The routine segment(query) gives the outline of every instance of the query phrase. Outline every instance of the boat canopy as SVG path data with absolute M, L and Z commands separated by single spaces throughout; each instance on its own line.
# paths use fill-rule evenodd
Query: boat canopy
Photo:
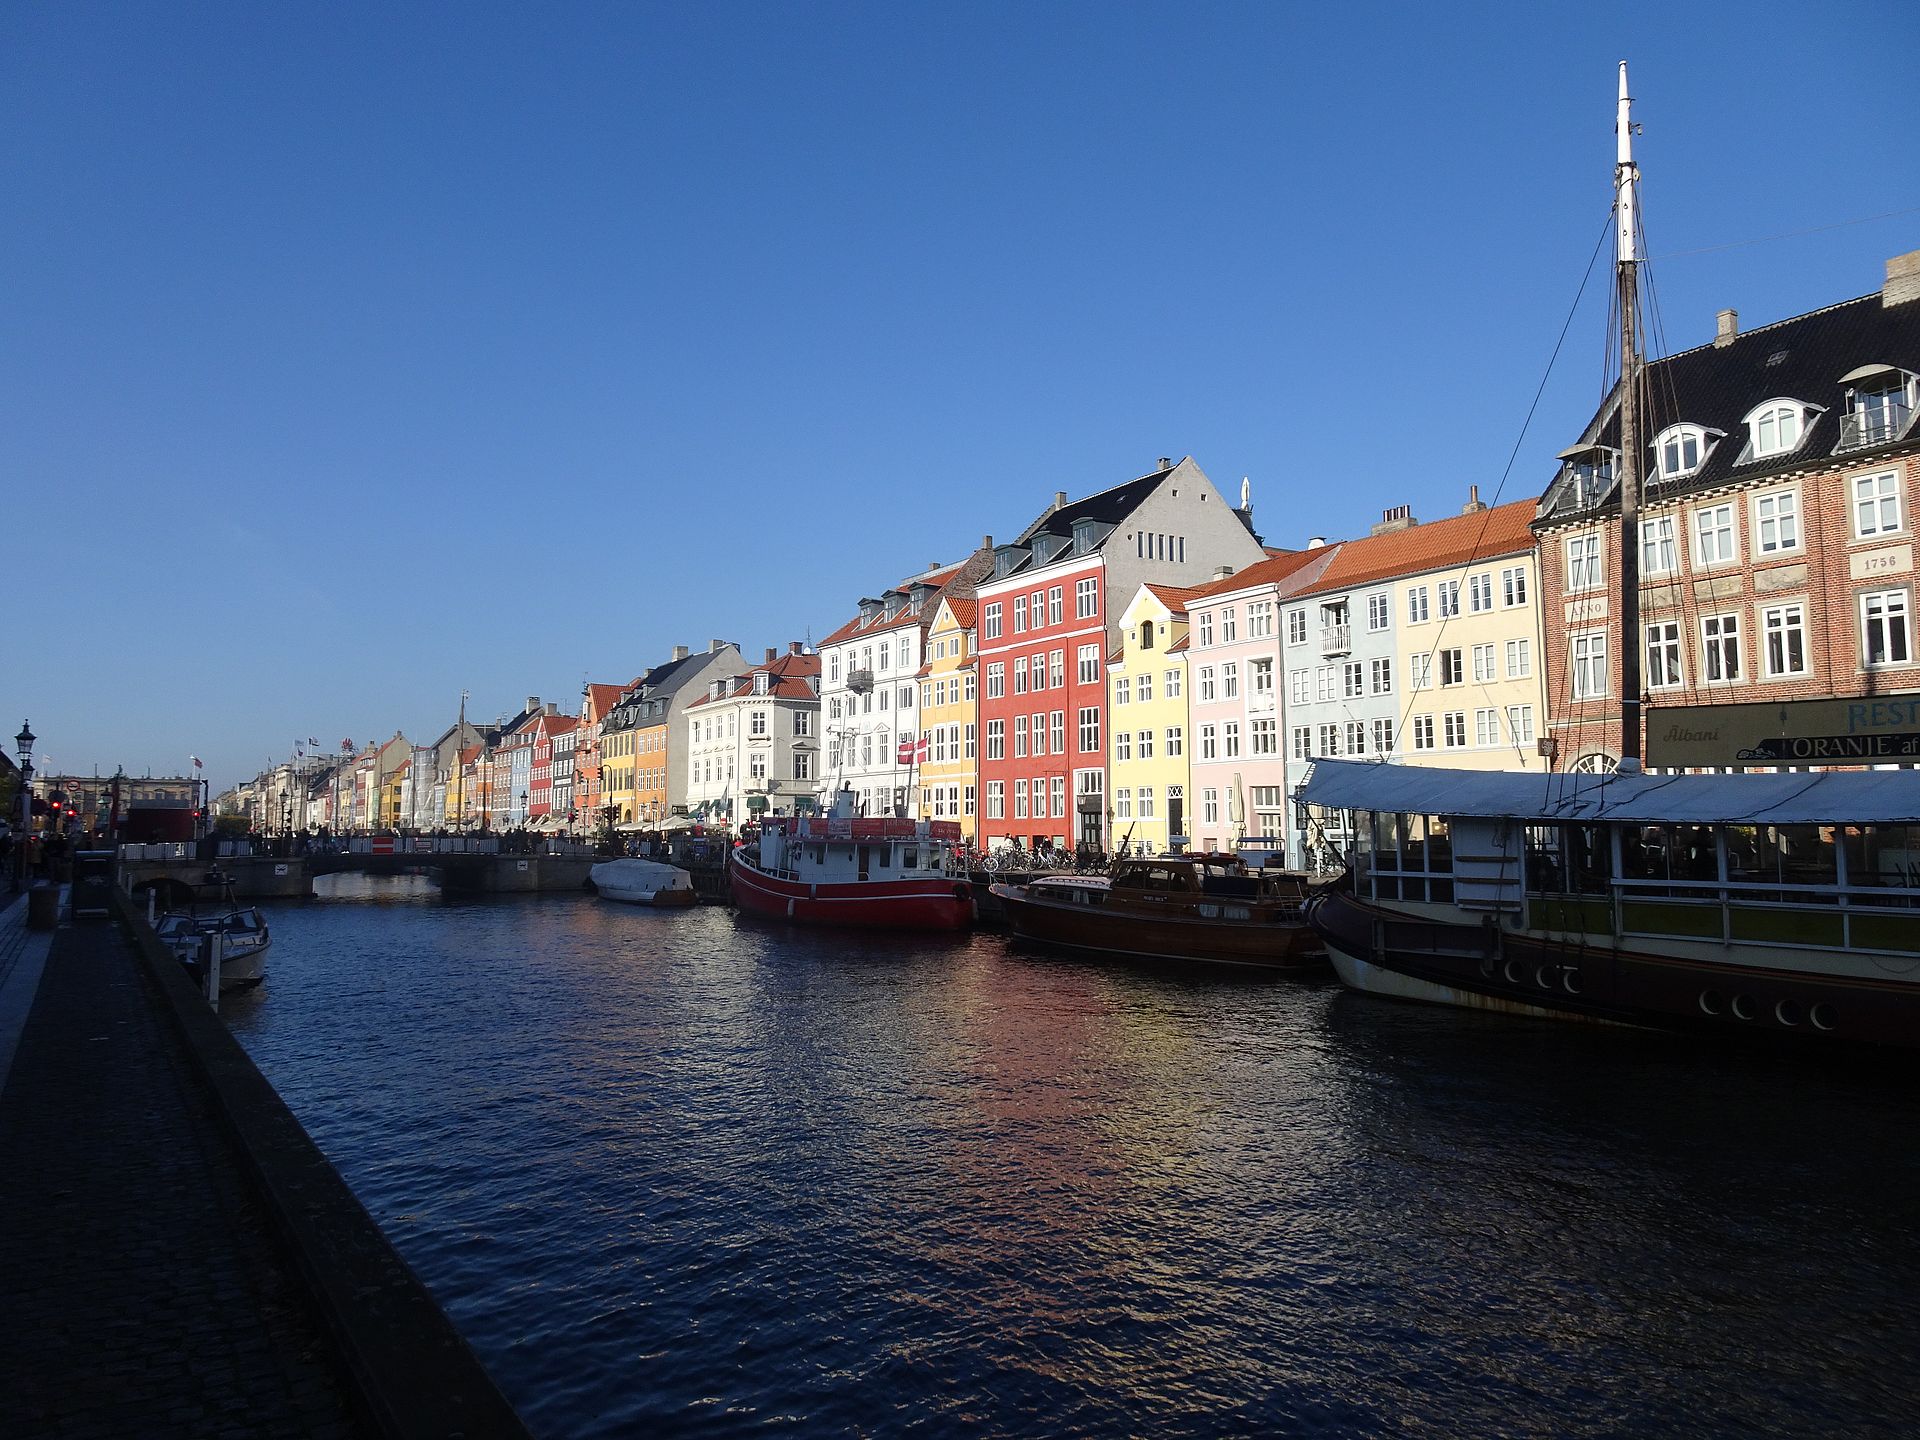
M 1315 761 L 1299 796 L 1305 804 L 1323 809 L 1515 819 L 1531 823 L 1822 824 L 1880 825 L 1920 823 L 1920 770 L 1655 775 L 1561 773 L 1544 776 L 1324 759 Z

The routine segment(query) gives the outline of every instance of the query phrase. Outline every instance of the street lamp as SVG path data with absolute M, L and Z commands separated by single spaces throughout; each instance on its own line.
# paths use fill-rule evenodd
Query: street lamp
M 36 738 L 31 731 L 29 722 L 24 720 L 22 729 L 15 738 L 20 775 L 20 822 L 15 841 L 16 855 L 15 892 L 25 889 L 27 856 L 27 841 L 31 826 L 31 782 L 33 771 L 31 761 L 32 748 Z

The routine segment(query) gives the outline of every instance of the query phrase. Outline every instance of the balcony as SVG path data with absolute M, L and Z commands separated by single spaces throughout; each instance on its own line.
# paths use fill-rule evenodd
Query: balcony
M 1351 652 L 1351 626 L 1349 622 L 1325 626 L 1321 629 L 1320 650 L 1323 657 L 1343 656 Z
M 1905 433 L 1912 418 L 1912 409 L 1902 400 L 1888 399 L 1877 403 L 1861 407 L 1841 417 L 1840 437 L 1836 453 L 1897 441 Z
M 874 686 L 874 677 L 871 669 L 857 668 L 848 670 L 846 680 L 846 688 L 853 693 L 864 695 L 871 692 Z

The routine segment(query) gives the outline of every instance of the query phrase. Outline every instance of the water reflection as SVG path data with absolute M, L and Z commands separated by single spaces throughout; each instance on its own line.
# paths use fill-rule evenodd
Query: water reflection
M 1024 954 L 989 936 L 921 943 L 800 933 L 705 910 L 673 916 L 573 899 L 447 903 L 413 894 L 402 904 L 320 904 L 276 910 L 272 980 L 230 1023 L 459 1322 L 537 1430 L 555 1435 L 704 1432 L 1065 1434 L 1807 1432 L 1904 1430 L 1915 1394 L 1896 1360 L 1920 1335 L 1910 1234 L 1916 1165 L 1906 1088 L 1653 1037 L 1382 1004 L 1328 987 L 1208 980 Z

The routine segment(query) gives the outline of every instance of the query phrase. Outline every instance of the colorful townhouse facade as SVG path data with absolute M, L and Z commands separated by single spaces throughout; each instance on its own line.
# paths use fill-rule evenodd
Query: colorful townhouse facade
M 689 703 L 684 718 L 688 772 L 685 794 L 688 813 L 714 823 L 735 826 L 767 814 L 788 815 L 810 812 L 815 806 L 820 740 L 820 658 L 793 641 L 784 653 L 769 647 L 762 662 L 737 676 L 709 680 L 707 692 Z
M 1142 585 L 1120 615 L 1120 647 L 1108 661 L 1109 723 L 1109 765 L 1115 840 L 1130 853 L 1159 854 L 1186 843 L 1190 778 L 1187 652 L 1188 624 L 1186 605 L 1193 588 L 1150 584 Z
M 977 606 L 970 596 L 943 594 L 937 604 L 926 635 L 925 659 L 918 676 L 920 695 L 920 747 L 916 751 L 920 817 L 956 822 L 969 843 L 977 836 L 978 782 L 978 679 L 974 661 L 974 628 Z
M 1620 634 L 1618 564 L 1620 422 L 1617 387 L 1587 426 L 1539 503 L 1537 517 L 1548 734 L 1560 769 L 1610 769 L 1621 754 L 1621 645 L 1640 647 L 1646 762 L 1665 768 L 1794 768 L 1856 763 L 1913 764 L 1920 742 L 1910 705 L 1889 704 L 1920 690 L 1914 619 L 1914 514 L 1920 499 L 1920 250 L 1889 260 L 1881 291 L 1742 333 L 1734 311 L 1721 311 L 1713 342 L 1647 364 L 1641 431 L 1640 634 Z
M 619 696 L 603 721 L 598 748 L 602 790 L 596 825 L 639 827 L 687 812 L 686 789 L 690 765 L 681 747 L 685 743 L 680 724 L 690 703 L 703 696 L 712 680 L 730 680 L 748 668 L 736 644 L 715 638 L 702 653 L 682 644 L 674 647 L 669 660 L 649 669 Z
M 1242 567 L 1264 558 L 1243 485 L 1242 507 L 1233 508 L 1191 458 L 1164 460 L 1148 474 L 1072 503 L 1064 493 L 1011 544 L 994 547 L 994 572 L 977 586 L 982 805 L 978 828 L 981 842 L 1109 848 L 1107 661 L 1118 648 L 1120 611 L 1145 583 L 1192 586 L 1221 564 Z

